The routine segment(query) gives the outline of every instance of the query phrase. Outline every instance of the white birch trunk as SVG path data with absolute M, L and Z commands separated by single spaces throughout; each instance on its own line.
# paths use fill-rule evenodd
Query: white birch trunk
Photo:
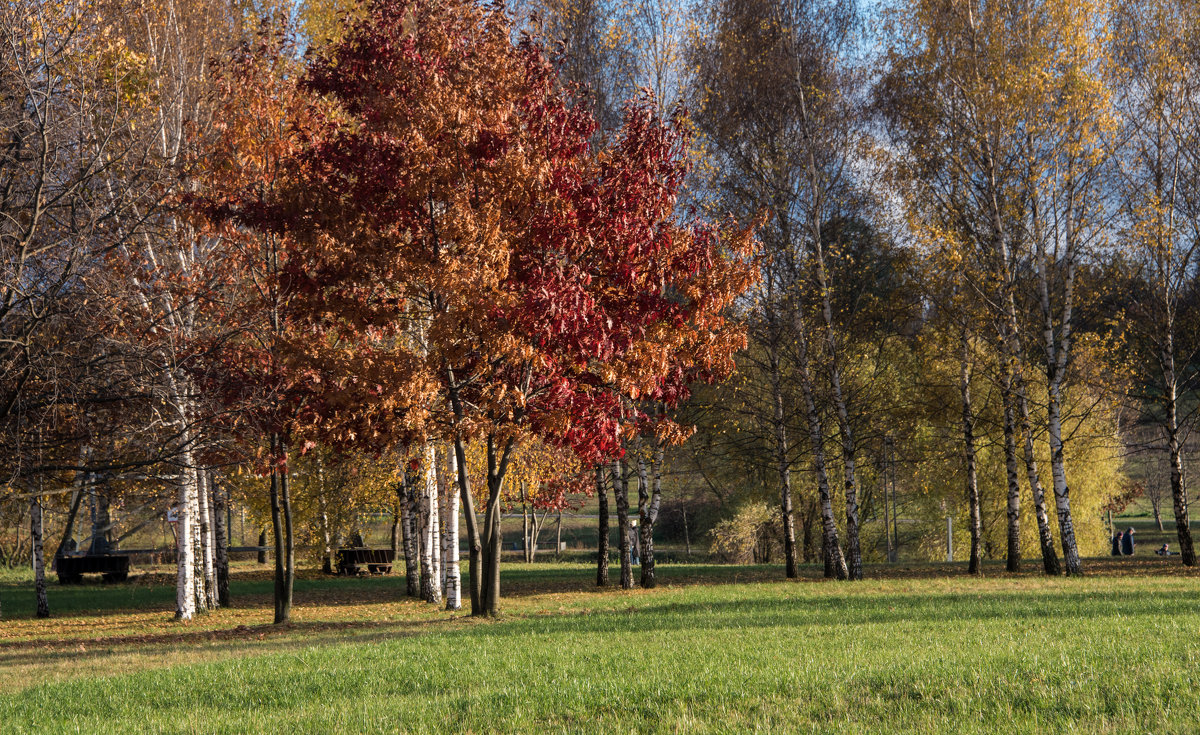
M 446 522 L 443 527 L 445 580 L 444 587 L 447 610 L 459 610 L 461 606 L 461 580 L 459 546 L 459 494 L 457 490 L 457 457 L 452 447 L 448 447 L 446 452 L 447 458 L 447 489 L 445 495 L 445 514 Z
M 182 457 L 184 466 L 178 477 L 178 498 L 176 527 L 177 539 L 177 600 L 176 618 L 184 621 L 191 620 L 196 613 L 195 596 L 195 573 L 193 547 L 193 498 L 195 494 L 195 474 L 191 468 L 191 450 L 185 450 Z
M 203 612 L 207 610 L 205 587 L 206 580 L 204 562 L 203 538 L 207 531 L 207 522 L 202 510 L 200 499 L 203 494 L 204 490 L 200 476 L 193 468 L 189 468 L 188 472 L 196 478 L 193 484 L 193 491 L 189 499 L 189 513 L 192 519 L 192 563 L 193 569 L 192 578 L 193 586 L 192 591 L 196 612 Z
M 421 582 L 421 598 L 428 602 L 437 603 L 441 602 L 440 576 L 437 568 L 438 548 L 440 541 L 438 531 L 438 499 L 436 473 L 436 454 L 433 443 L 428 443 L 426 447 L 422 465 L 423 480 L 418 496 L 420 544 Z
M 206 469 L 197 467 L 198 483 L 198 494 L 200 521 L 200 531 L 202 582 L 204 610 L 216 609 L 215 548 L 215 525 L 212 517 L 211 482 Z

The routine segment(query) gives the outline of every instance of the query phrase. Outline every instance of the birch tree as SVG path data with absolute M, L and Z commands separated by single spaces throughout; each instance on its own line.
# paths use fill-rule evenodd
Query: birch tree
M 850 183 L 846 166 L 853 139 L 853 112 L 848 104 L 846 66 L 854 18 L 851 6 L 835 2 L 779 2 L 730 0 L 712 7 L 691 52 L 697 69 L 693 83 L 697 122 L 716 163 L 718 197 L 723 205 L 752 212 L 765 208 L 771 215 L 761 234 L 767 254 L 759 283 L 763 341 L 772 393 L 772 432 L 788 573 L 795 574 L 795 536 L 792 519 L 791 450 L 785 402 L 783 344 L 795 344 L 792 354 L 802 397 L 802 410 L 820 501 L 827 576 L 861 577 L 861 553 L 858 549 L 856 448 L 842 384 L 842 373 L 834 355 L 839 347 L 834 328 L 825 258 L 824 228 Z M 822 395 L 818 393 L 815 349 L 822 344 L 831 351 L 827 360 L 846 470 L 849 564 L 840 547 L 825 450 L 826 432 Z M 815 313 L 808 295 L 817 293 Z
M 1048 425 L 1056 513 L 1068 574 L 1081 571 L 1071 517 L 1062 421 L 1062 398 L 1071 355 L 1075 269 L 1103 229 L 1098 200 L 1106 103 L 1099 77 L 1104 62 L 1097 50 L 1103 39 L 1098 5 L 1050 0 L 1003 4 L 963 0 L 952 2 L 918 0 L 903 4 L 894 16 L 897 28 L 889 55 L 893 87 L 884 86 L 896 133 L 915 164 L 915 192 L 944 213 L 944 221 L 967 235 L 979 273 L 987 277 L 968 284 L 992 309 L 998 334 L 1006 423 L 1006 459 L 1009 488 L 1010 570 L 1018 566 L 1015 459 L 1017 434 L 1023 447 L 1026 480 L 1031 485 L 1045 572 L 1055 575 L 1061 570 L 1053 541 L 1035 449 L 1029 381 L 1025 373 L 1034 349 L 1041 349 L 1048 381 Z M 1023 264 L 1029 264 L 1040 314 L 1027 320 L 1020 310 Z M 1040 346 L 1023 327 L 1031 320 L 1040 325 Z
M 1196 552 L 1190 529 L 1189 499 L 1185 479 L 1182 445 L 1191 414 L 1181 408 L 1181 399 L 1194 389 L 1197 376 L 1192 366 L 1200 345 L 1200 324 L 1187 308 L 1195 293 L 1195 276 L 1200 260 L 1200 140 L 1196 133 L 1200 120 L 1200 100 L 1197 25 L 1200 19 L 1193 4 L 1168 0 L 1150 5 L 1120 2 L 1114 12 L 1112 83 L 1121 132 L 1115 137 L 1122 238 L 1144 291 L 1130 296 L 1127 307 L 1130 317 L 1126 325 L 1140 381 L 1152 390 L 1134 390 L 1135 398 L 1154 407 L 1150 421 L 1160 427 L 1166 443 L 1168 480 L 1181 559 L 1186 566 L 1196 566 Z M 1154 503 L 1155 518 L 1159 518 L 1158 503 Z

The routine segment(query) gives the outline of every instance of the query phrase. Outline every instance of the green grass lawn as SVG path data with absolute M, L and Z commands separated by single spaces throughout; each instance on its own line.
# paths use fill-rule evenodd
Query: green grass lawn
M 148 581 L 130 586 L 53 590 L 61 616 L 48 623 L 30 620 L 15 598 L 27 593 L 24 581 L 0 581 L 7 619 L 0 622 L 0 667 L 36 672 L 40 660 L 59 673 L 29 685 L 9 679 L 0 696 L 0 731 L 7 732 L 742 732 L 1060 732 L 1200 732 L 1200 578 L 1156 562 L 1130 562 L 1080 579 L 1008 578 L 993 565 L 984 579 L 940 575 L 957 567 L 906 567 L 908 574 L 851 584 L 820 582 L 811 568 L 800 582 L 761 581 L 778 575 L 778 568 L 663 566 L 664 586 L 652 591 L 593 591 L 589 566 L 561 564 L 506 568 L 506 614 L 498 621 L 474 621 L 399 598 L 403 579 L 344 580 L 308 578 L 297 584 L 297 623 L 288 631 L 271 631 L 263 578 L 236 581 L 238 609 L 216 612 L 187 627 L 169 622 L 170 595 Z M 89 630 L 87 624 L 116 620 L 117 629 Z M 145 625 L 167 634 L 146 638 Z M 74 654 L 84 659 L 82 666 L 66 665 Z

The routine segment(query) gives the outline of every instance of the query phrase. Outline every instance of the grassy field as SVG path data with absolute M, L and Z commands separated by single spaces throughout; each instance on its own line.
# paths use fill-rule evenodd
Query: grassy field
M 477 621 L 401 597 L 403 578 L 329 579 L 306 573 L 298 583 L 296 621 L 281 629 L 270 626 L 270 585 L 266 569 L 239 567 L 233 587 L 237 605 L 183 626 L 170 620 L 172 595 L 167 574 L 146 574 L 125 585 L 51 589 L 56 618 L 33 620 L 28 582 L 23 576 L 0 577 L 0 732 L 641 732 L 1195 732 L 1200 730 L 1200 593 L 1200 578 L 1158 559 L 1091 560 L 1089 577 L 1047 580 L 1032 573 L 1012 578 L 993 565 L 982 579 L 967 579 L 956 565 L 869 567 L 870 580 L 850 585 L 820 581 L 814 568 L 799 582 L 780 582 L 777 567 L 664 566 L 659 590 L 595 591 L 587 566 L 566 564 L 510 565 L 504 572 L 507 598 L 501 620 Z

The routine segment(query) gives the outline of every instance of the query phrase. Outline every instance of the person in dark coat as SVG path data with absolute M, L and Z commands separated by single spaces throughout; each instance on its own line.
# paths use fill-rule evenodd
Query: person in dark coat
M 1130 526 L 1122 537 L 1122 555 L 1133 555 L 1135 546 L 1134 543 L 1134 529 Z
M 1123 534 L 1119 531 L 1114 531 L 1111 540 L 1111 556 L 1120 556 L 1122 553 L 1121 547 Z

